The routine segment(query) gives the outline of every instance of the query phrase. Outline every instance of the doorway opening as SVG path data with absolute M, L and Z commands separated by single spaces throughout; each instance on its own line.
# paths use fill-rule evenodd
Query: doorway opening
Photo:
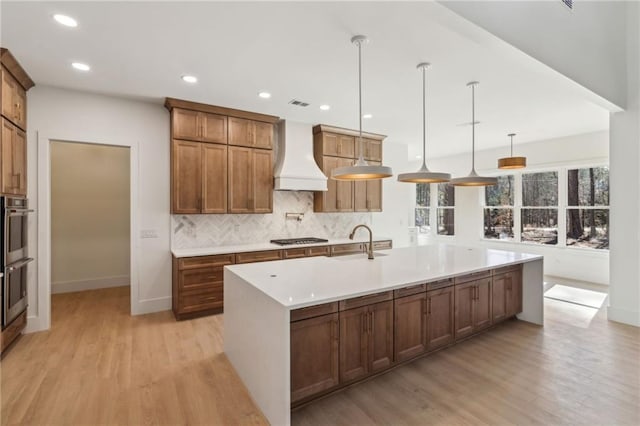
M 84 303 L 108 304 L 110 308 L 128 312 L 130 304 L 131 237 L 130 220 L 131 215 L 130 194 L 131 183 L 130 168 L 130 147 L 52 140 L 50 145 L 51 209 L 51 263 L 52 325 L 70 318 L 72 312 Z

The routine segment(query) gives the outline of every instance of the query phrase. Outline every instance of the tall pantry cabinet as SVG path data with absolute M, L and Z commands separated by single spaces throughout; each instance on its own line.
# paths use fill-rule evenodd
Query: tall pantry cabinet
M 166 98 L 165 105 L 171 113 L 171 214 L 255 213 L 271 213 L 273 209 L 273 151 L 275 127 L 278 117 L 176 99 Z

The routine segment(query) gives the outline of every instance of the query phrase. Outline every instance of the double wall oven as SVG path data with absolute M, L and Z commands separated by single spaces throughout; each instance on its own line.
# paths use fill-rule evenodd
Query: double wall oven
M 33 211 L 28 209 L 28 203 L 27 199 L 8 196 L 0 196 L 1 226 L 2 236 L 1 240 L 2 248 L 2 257 L 0 267 L 4 275 L 2 279 L 2 329 L 8 325 L 27 308 L 27 265 L 34 260 L 28 256 L 28 214 Z

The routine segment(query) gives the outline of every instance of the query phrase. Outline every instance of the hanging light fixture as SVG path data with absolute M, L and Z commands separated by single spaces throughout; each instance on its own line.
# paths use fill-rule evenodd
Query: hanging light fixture
M 478 175 L 475 169 L 475 123 L 476 125 L 475 116 L 475 87 L 480 83 L 476 81 L 468 82 L 467 86 L 471 87 L 472 95 L 472 123 L 471 121 L 472 129 L 472 166 L 470 174 L 465 177 L 451 179 L 450 184 L 457 186 L 489 186 L 497 184 L 497 177 L 484 177 Z
M 364 159 L 363 154 L 362 125 L 362 76 L 361 53 L 362 44 L 368 43 L 367 37 L 362 35 L 352 36 L 351 43 L 358 45 L 358 67 L 359 99 L 359 130 L 358 145 L 359 157 L 354 166 L 341 167 L 333 169 L 331 175 L 332 178 L 338 180 L 370 180 L 391 177 L 393 173 L 390 167 L 373 165 L 369 165 Z
M 513 157 L 513 137 L 517 134 L 513 133 L 508 134 L 509 138 L 510 136 L 511 153 L 510 157 L 500 158 L 498 161 L 498 169 L 518 169 L 526 167 L 526 157 Z
M 430 171 L 427 165 L 426 157 L 427 145 L 427 108 L 426 104 L 427 82 L 426 74 L 431 64 L 427 62 L 418 64 L 417 68 L 422 71 L 422 166 L 417 172 L 411 173 L 403 173 L 397 176 L 399 182 L 416 183 L 430 183 L 449 182 L 452 176 L 448 173 L 439 173 Z

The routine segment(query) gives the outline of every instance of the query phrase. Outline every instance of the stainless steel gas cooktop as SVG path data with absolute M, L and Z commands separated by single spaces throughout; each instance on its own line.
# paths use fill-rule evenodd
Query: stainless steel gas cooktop
M 328 240 L 319 238 L 311 237 L 305 237 L 301 238 L 281 239 L 274 239 L 269 242 L 280 245 L 293 245 L 306 244 L 321 243 L 328 242 Z

